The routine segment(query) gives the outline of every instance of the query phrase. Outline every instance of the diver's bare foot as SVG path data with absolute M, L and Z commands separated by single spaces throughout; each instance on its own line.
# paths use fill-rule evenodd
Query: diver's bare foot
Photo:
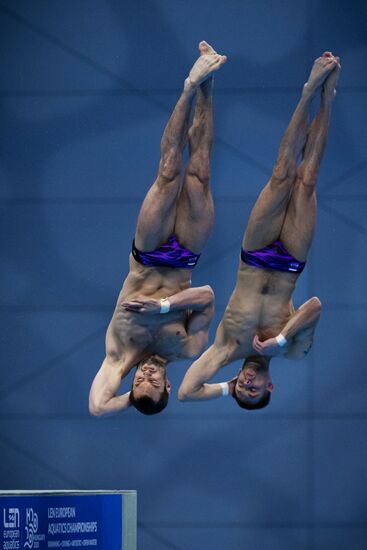
M 217 54 L 211 46 L 204 41 L 202 41 L 199 45 L 200 56 L 195 63 L 190 71 L 189 76 L 185 81 L 185 89 L 196 88 L 211 76 L 213 72 L 218 70 L 226 61 L 228 57 Z
M 328 76 L 335 68 L 337 64 L 337 60 L 332 54 L 331 52 L 325 52 L 322 56 L 316 59 L 313 65 L 309 78 L 304 87 L 305 92 L 309 94 L 313 95 L 317 90 L 324 82 Z
M 330 101 L 335 97 L 336 93 L 336 87 L 339 76 L 341 71 L 340 58 L 338 57 L 334 57 L 337 63 L 335 67 L 326 79 L 323 84 L 322 89 L 322 96 L 324 100 Z
M 211 95 L 213 86 L 213 82 L 214 80 L 213 75 L 210 75 L 206 80 L 200 84 L 200 88 L 202 91 L 205 97 L 209 97 Z M 210 45 L 205 41 L 201 41 L 199 44 L 199 49 L 200 55 L 217 55 L 217 53 L 211 45 Z
M 205 41 L 201 41 L 199 44 L 199 49 L 200 55 L 213 54 L 211 55 L 216 54 L 217 56 L 217 53 L 211 45 L 210 45 Z

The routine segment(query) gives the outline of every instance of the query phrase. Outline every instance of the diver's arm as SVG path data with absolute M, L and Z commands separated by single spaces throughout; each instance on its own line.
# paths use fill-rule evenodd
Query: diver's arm
M 313 343 L 313 338 L 315 330 L 315 326 L 304 330 L 298 333 L 294 338 L 290 344 L 285 350 L 284 357 L 295 360 L 304 358 L 307 355 L 311 348 Z
M 214 294 L 213 299 L 208 301 L 204 308 L 196 311 L 191 311 L 187 321 L 186 329 L 187 333 L 187 341 L 182 351 L 182 357 L 194 357 L 203 352 L 207 344 L 209 328 L 211 322 L 214 315 Z
M 94 416 L 99 416 L 120 411 L 128 408 L 130 404 L 129 397 L 130 391 L 121 395 L 116 395 L 120 386 L 123 375 L 117 363 L 107 356 L 103 362 L 102 365 L 94 379 L 91 388 L 89 396 L 89 413 Z
M 284 336 L 287 340 L 291 338 L 289 346 L 286 346 L 285 353 L 285 357 L 292 359 L 300 359 L 304 358 L 312 347 L 315 330 L 320 318 L 322 305 L 320 301 L 317 297 L 313 297 L 300 307 L 297 311 L 294 317 L 296 317 L 298 312 L 302 310 L 299 315 L 304 317 L 302 325 L 301 322 L 295 331 L 293 327 L 293 338 L 292 335 L 292 326 L 290 330 L 288 330 L 286 325 L 284 332 Z M 288 322 L 291 323 L 292 319 Z
M 309 350 L 312 344 L 312 338 L 321 314 L 321 302 L 317 297 L 313 297 L 299 307 L 294 315 L 285 325 L 277 337 L 270 338 L 261 342 L 256 334 L 253 341 L 253 348 L 259 353 L 263 355 L 283 355 L 288 358 L 302 358 Z M 283 337 L 284 340 L 279 342 L 279 337 Z
M 295 314 L 287 323 L 281 331 L 281 333 L 287 341 L 288 341 L 307 330 L 308 329 L 312 329 L 314 330 L 319 320 L 321 313 L 321 303 L 318 297 L 313 297 L 298 308 Z
M 178 396 L 179 400 L 184 401 L 209 400 L 222 397 L 223 393 L 222 384 L 218 383 L 211 384 L 207 383 L 218 371 L 221 367 L 227 364 L 227 359 L 228 355 L 225 348 L 218 347 L 215 343 L 205 351 L 190 367 L 186 373 L 179 389 Z
M 165 314 L 169 312 L 190 310 L 194 312 L 201 312 L 214 304 L 214 293 L 209 284 L 201 287 L 192 287 L 179 292 L 163 299 L 165 303 L 165 310 L 162 311 L 162 300 L 151 298 L 138 298 L 121 302 L 121 306 L 127 310 L 142 314 Z
M 179 292 L 167 298 L 170 304 L 170 311 L 175 311 L 190 310 L 198 313 L 203 312 L 207 312 L 209 309 L 214 307 L 214 293 L 212 289 L 209 285 L 207 285 L 200 287 L 192 287 Z

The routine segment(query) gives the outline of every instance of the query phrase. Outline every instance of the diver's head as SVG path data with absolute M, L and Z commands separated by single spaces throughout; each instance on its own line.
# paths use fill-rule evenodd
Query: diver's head
M 161 412 L 167 405 L 171 387 L 166 375 L 166 369 L 167 361 L 157 355 L 152 355 L 145 358 L 138 363 L 132 385 L 129 398 L 131 404 L 140 412 L 147 415 L 155 414 Z
M 239 406 L 250 410 L 263 408 L 269 404 L 273 387 L 269 371 L 269 365 L 270 359 L 260 356 L 252 356 L 246 358 L 237 378 L 236 384 L 233 392 L 233 396 Z

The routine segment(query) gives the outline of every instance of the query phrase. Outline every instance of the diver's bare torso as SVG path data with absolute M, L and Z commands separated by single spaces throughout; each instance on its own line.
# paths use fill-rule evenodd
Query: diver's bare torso
M 191 287 L 191 269 L 146 267 L 136 262 L 130 254 L 130 270 L 119 295 L 113 315 L 106 335 L 106 354 L 118 361 L 123 361 L 125 356 L 134 356 L 134 361 L 137 362 L 147 355 L 153 353 L 170 360 L 185 356 L 184 346 L 187 340 L 186 328 L 188 319 L 188 313 L 181 311 L 170 312 L 164 315 L 145 315 L 127 310 L 121 305 L 124 300 L 145 299 L 161 299 Z
M 255 354 L 253 347 L 253 339 L 256 333 L 261 340 L 266 340 L 279 334 L 284 326 L 294 314 L 294 310 L 291 298 L 299 275 L 272 270 L 256 268 L 241 262 L 237 279 L 237 283 L 218 329 L 216 337 L 216 344 L 227 347 L 228 355 L 227 360 L 229 362 Z

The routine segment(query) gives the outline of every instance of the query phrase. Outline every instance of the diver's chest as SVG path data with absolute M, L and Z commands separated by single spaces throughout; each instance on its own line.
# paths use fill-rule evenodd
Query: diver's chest
M 180 323 L 171 323 L 162 327 L 155 333 L 154 338 L 154 343 L 156 348 L 156 352 L 161 352 L 165 354 L 174 355 L 179 354 L 180 351 L 185 344 L 187 339 L 187 334 L 184 326 Z

